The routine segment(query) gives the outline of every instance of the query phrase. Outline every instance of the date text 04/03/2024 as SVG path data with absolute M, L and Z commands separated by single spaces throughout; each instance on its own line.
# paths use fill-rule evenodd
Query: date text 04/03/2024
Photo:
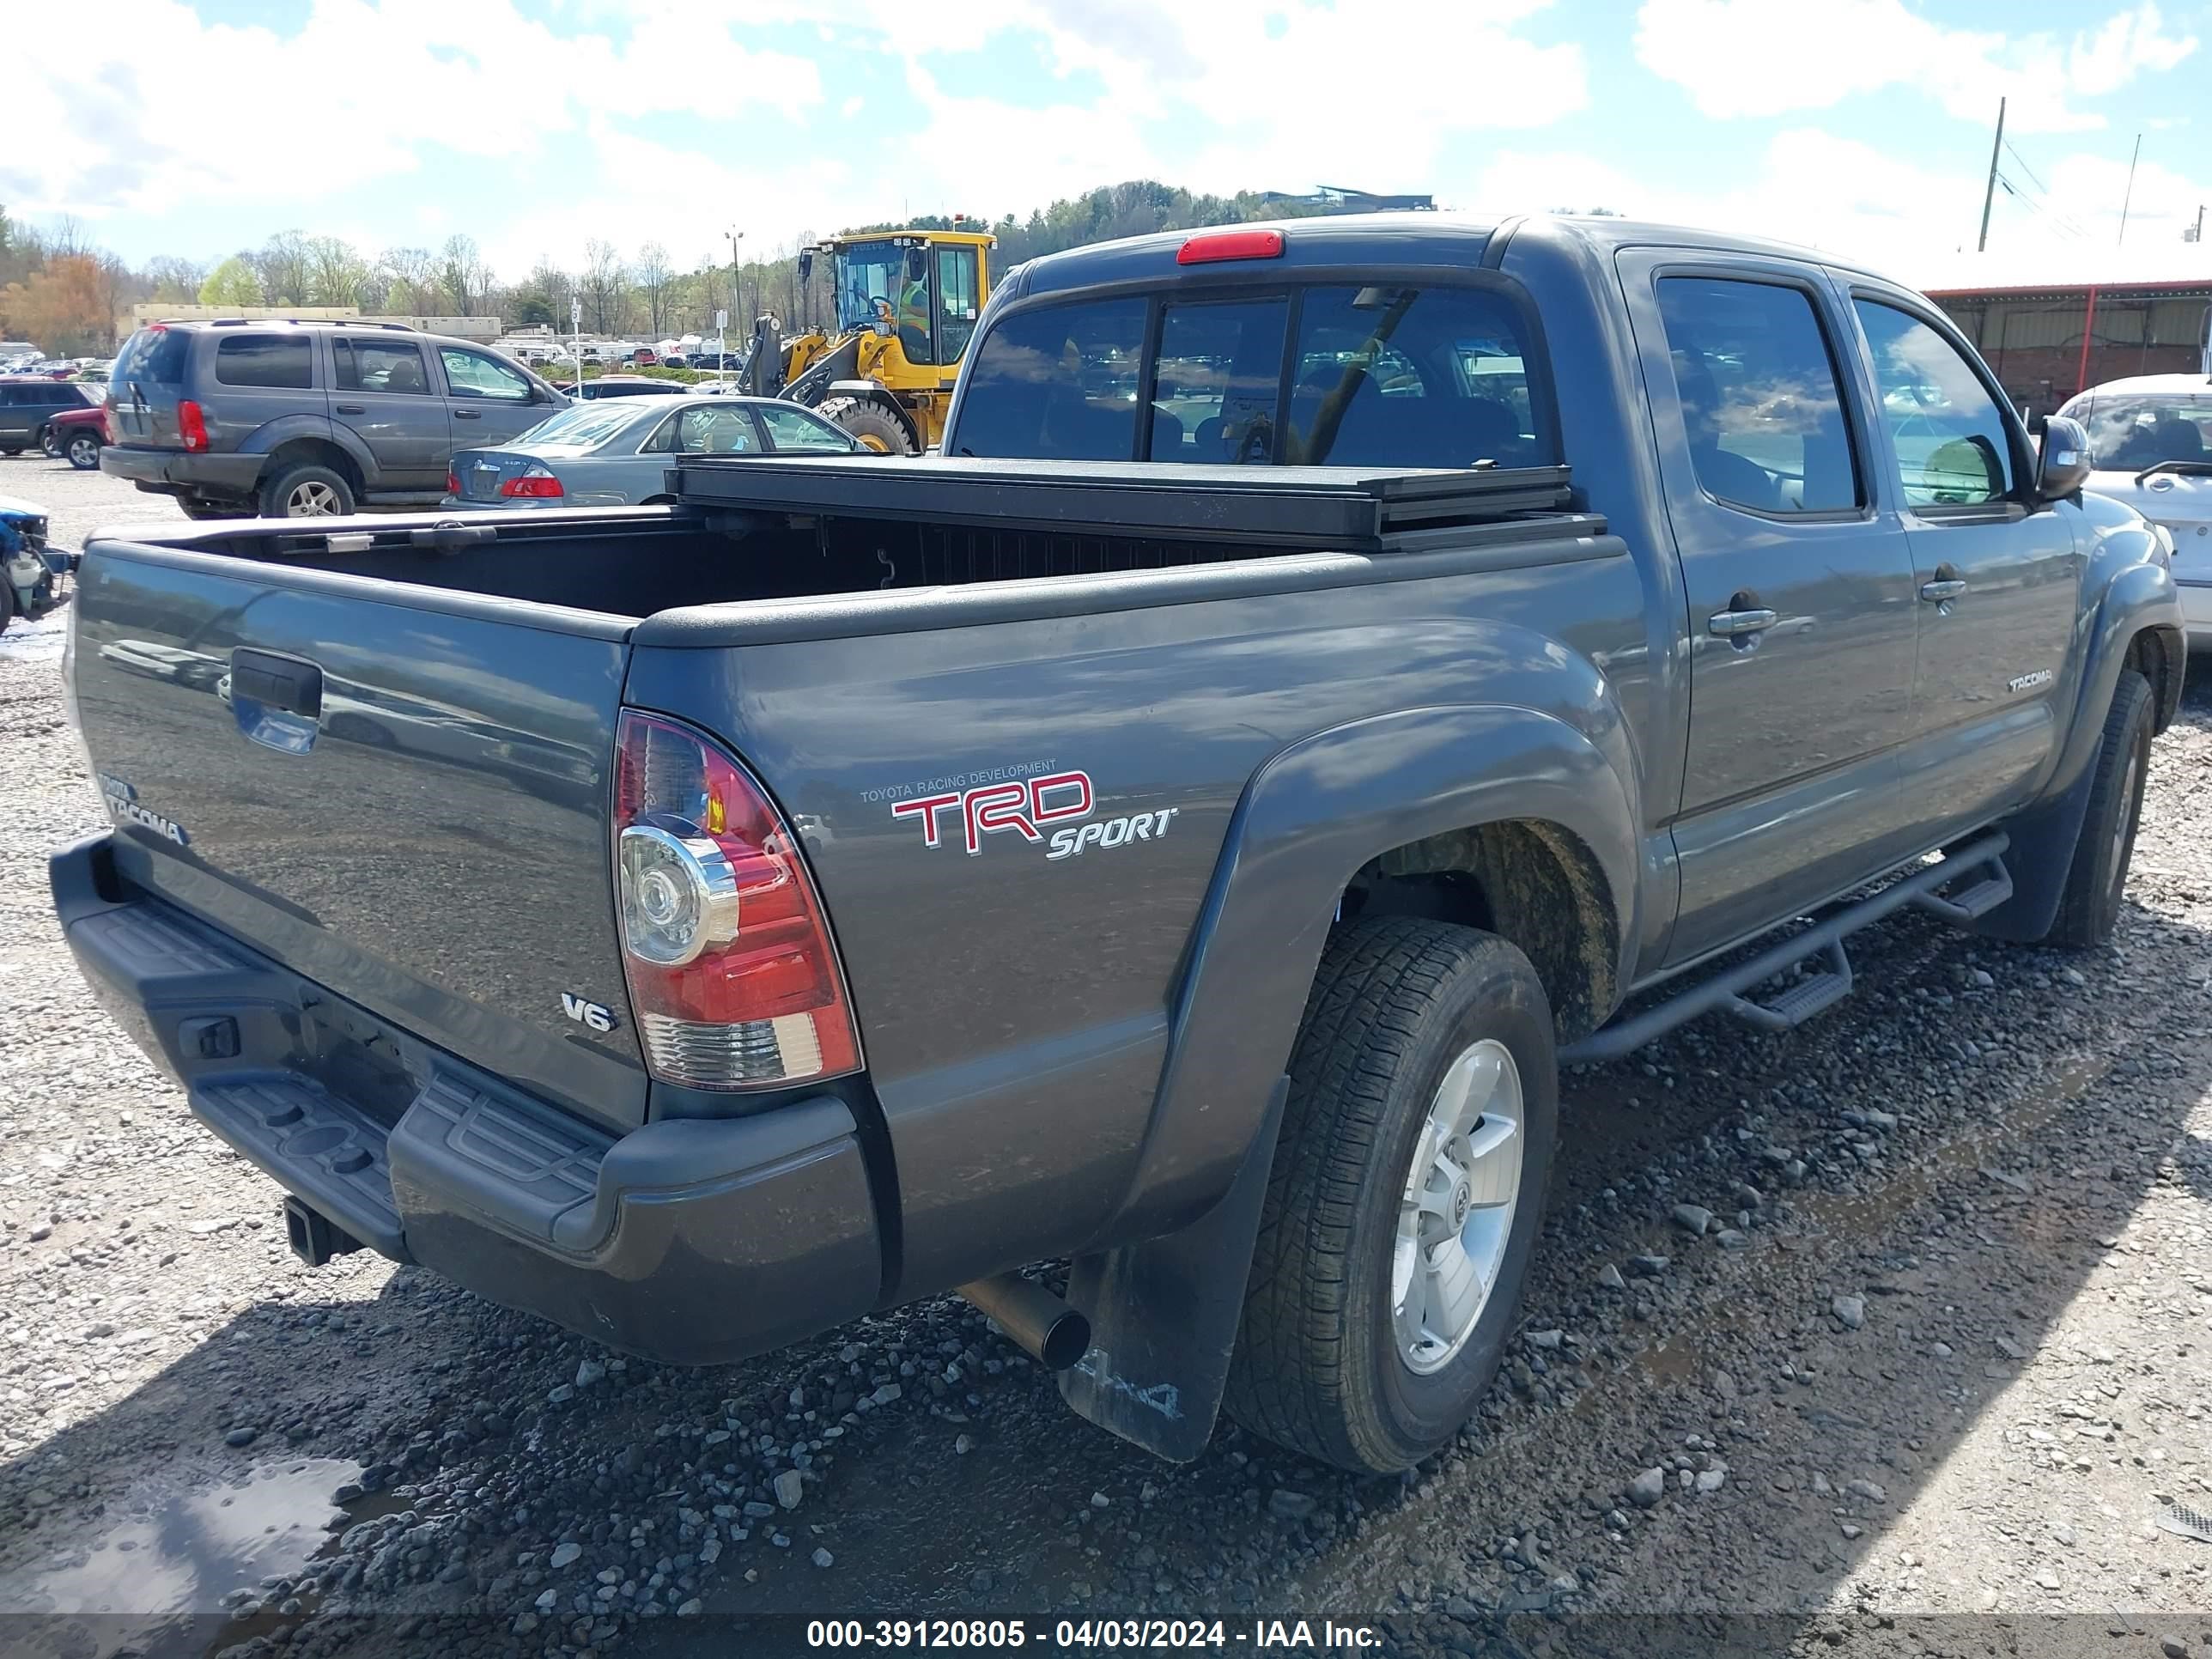
M 1233 1625 L 1221 1620 L 1059 1620 L 1050 1626 L 1023 1620 L 813 1620 L 807 1624 L 807 1644 L 813 1648 L 1037 1648 L 1064 1651 L 1243 1648 L 1249 1651 L 1291 1653 L 1372 1650 L 1381 1646 L 1382 1634 L 1372 1626 L 1298 1620 L 1263 1620 Z

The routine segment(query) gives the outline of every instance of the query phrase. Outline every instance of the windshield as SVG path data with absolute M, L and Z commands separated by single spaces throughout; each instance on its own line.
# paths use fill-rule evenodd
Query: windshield
M 555 413 L 511 441 L 514 447 L 556 445 L 574 448 L 590 447 L 605 441 L 641 417 L 639 406 L 613 400 L 578 404 Z
M 904 248 L 889 241 L 854 245 L 839 251 L 836 264 L 837 319 L 842 330 L 871 327 L 883 318 L 878 301 L 889 306 L 895 318 L 903 302 L 909 303 L 927 319 L 927 251 L 921 247 Z
M 2212 391 L 2194 394 L 2186 392 L 2111 397 L 2091 395 L 2075 416 L 2086 426 L 2090 437 L 2094 466 L 2099 470 L 2138 471 L 2165 461 L 2212 461 Z

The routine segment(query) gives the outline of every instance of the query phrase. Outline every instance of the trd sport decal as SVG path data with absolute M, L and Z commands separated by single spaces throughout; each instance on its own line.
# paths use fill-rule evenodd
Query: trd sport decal
M 956 830 L 969 856 L 980 854 L 985 836 L 1010 832 L 1031 843 L 1049 842 L 1048 860 L 1075 856 L 1093 847 L 1111 848 L 1163 836 L 1180 809 L 1170 808 L 1074 825 L 1068 821 L 1089 819 L 1096 810 L 1097 793 L 1087 773 L 1073 769 L 1035 777 L 1024 781 L 1009 781 L 899 800 L 889 809 L 895 818 L 920 820 L 926 848 L 938 848 Z

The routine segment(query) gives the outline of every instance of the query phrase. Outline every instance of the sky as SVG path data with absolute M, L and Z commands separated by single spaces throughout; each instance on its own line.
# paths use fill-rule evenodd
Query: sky
M 66 214 L 134 264 L 164 253 L 210 262 L 287 228 L 345 236 L 369 252 L 470 233 L 507 281 L 544 258 L 574 267 L 587 239 L 664 245 L 681 266 L 727 257 L 729 229 L 766 252 L 846 225 L 955 211 L 994 217 L 1133 176 L 1212 191 L 1338 186 L 1432 193 L 1443 207 L 1474 215 L 1589 207 L 1806 242 L 1929 287 L 1960 267 L 2212 272 L 2212 245 L 2179 240 L 2212 191 L 2212 0 L 106 0 L 95 10 L 10 0 L 3 29 L 11 131 L 48 138 L 0 147 L 0 204 L 37 222 Z M 2000 97 L 2008 107 L 1988 259 L 1972 260 Z M 2139 135 L 2124 246 L 2119 219 Z

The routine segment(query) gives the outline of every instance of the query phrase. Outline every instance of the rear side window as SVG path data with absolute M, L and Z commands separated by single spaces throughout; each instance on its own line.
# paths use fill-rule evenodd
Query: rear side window
M 338 389 L 396 395 L 426 395 L 430 389 L 419 347 L 413 343 L 337 338 L 332 341 L 335 385 Z
M 215 378 L 221 384 L 230 386 L 307 390 L 313 386 L 310 340 L 304 335 L 241 335 L 222 337 L 218 348 Z
M 1760 512 L 1790 514 L 1850 510 L 1863 500 L 1830 349 L 1809 295 L 1794 287 L 1735 279 L 1680 276 L 1661 278 L 1656 289 L 1692 459 L 1700 487 L 1718 501 Z
M 111 374 L 111 384 L 122 385 L 135 381 L 146 384 L 173 385 L 184 381 L 191 336 L 163 326 L 150 326 L 136 331 L 118 354 Z
M 1043 307 L 1008 315 L 992 329 L 969 367 L 957 447 L 960 453 L 1017 459 L 1129 459 L 1134 453 L 1136 416 L 1148 303 L 1142 296 Z

